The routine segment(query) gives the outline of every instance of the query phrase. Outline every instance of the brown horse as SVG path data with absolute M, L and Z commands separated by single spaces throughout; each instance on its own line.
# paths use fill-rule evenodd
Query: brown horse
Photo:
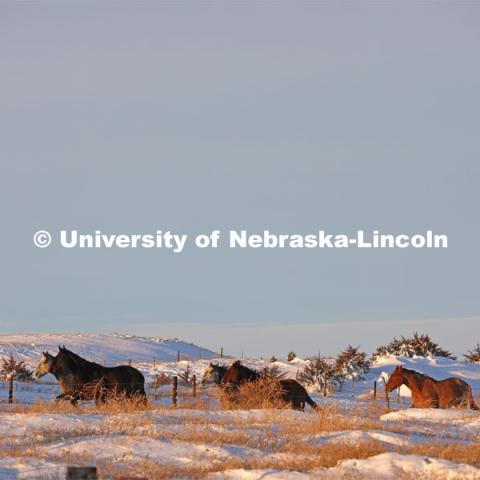
M 386 385 L 388 391 L 392 391 L 402 385 L 406 385 L 412 391 L 412 402 L 411 407 L 416 408 L 448 408 L 452 407 L 478 409 L 474 401 L 471 388 L 467 383 L 458 378 L 449 378 L 444 380 L 438 381 L 428 376 L 412 370 L 398 366 L 390 377 Z
M 303 410 L 306 403 L 307 403 L 314 409 L 318 411 L 319 407 L 310 397 L 304 387 L 295 380 L 291 379 L 279 379 L 277 380 L 272 380 L 279 382 L 281 389 L 280 399 L 286 404 L 291 405 L 292 408 Z M 259 372 L 250 369 L 246 366 L 242 365 L 240 361 L 235 361 L 225 373 L 222 378 L 222 384 L 231 386 L 234 388 L 238 388 L 242 383 L 256 381 L 262 377 Z

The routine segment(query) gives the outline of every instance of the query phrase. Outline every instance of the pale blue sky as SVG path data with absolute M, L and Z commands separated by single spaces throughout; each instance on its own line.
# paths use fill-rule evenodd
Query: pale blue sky
M 471 2 L 1 2 L 0 7 L 0 211 L 2 220 L 0 261 L 1 331 L 118 331 L 141 334 L 176 335 L 214 349 L 222 343 L 230 352 L 267 355 L 295 348 L 300 354 L 333 353 L 350 342 L 370 350 L 389 339 L 389 334 L 409 334 L 414 329 L 442 337 L 451 349 L 461 352 L 479 340 L 479 221 L 480 3 Z M 68 251 L 55 248 L 40 250 L 32 246 L 32 234 L 39 229 L 57 231 L 62 228 L 138 233 L 164 228 L 191 234 L 215 229 L 275 230 L 282 233 L 327 230 L 353 232 L 360 228 L 409 234 L 430 229 L 449 235 L 449 250 L 350 251 L 200 251 L 191 249 L 178 256 L 160 251 Z M 263 342 L 250 342 L 261 330 Z

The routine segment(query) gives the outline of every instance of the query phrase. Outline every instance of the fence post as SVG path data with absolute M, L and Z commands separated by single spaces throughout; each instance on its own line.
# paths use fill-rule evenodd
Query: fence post
M 174 407 L 178 406 L 177 405 L 177 396 L 178 380 L 177 376 L 175 376 L 173 377 L 172 396 L 172 402 Z
M 153 361 L 152 364 L 153 368 L 156 368 L 156 361 L 155 357 L 153 357 Z
M 9 404 L 13 403 L 13 380 L 14 376 L 12 373 L 8 378 L 8 402 Z
M 390 403 L 389 396 L 386 384 L 385 378 L 383 377 L 382 376 L 383 384 L 384 384 L 385 398 L 387 404 L 387 408 L 390 409 Z
M 197 382 L 196 381 L 196 374 L 193 374 L 192 377 L 192 393 L 193 397 L 196 397 Z
M 224 355 L 224 351 L 223 346 L 221 346 L 220 355 L 220 356 L 222 359 Z
M 179 349 L 177 352 L 177 362 L 180 362 L 181 358 L 181 354 Z
M 67 466 L 66 480 L 98 480 L 97 467 L 94 466 L 90 467 L 85 467 Z
M 128 361 L 128 365 L 131 366 L 132 364 L 132 362 L 130 358 Z
M 377 382 L 375 379 L 373 389 L 373 400 L 376 400 L 377 396 Z

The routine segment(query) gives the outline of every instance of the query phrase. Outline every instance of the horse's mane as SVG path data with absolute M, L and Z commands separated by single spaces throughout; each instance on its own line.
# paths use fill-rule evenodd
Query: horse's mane
M 84 367 L 91 366 L 99 367 L 102 366 L 94 362 L 89 361 L 80 356 L 72 351 L 71 351 L 64 347 L 60 347 L 60 351 L 65 353 L 76 365 L 80 367 Z
M 414 370 L 403 367 L 402 370 L 410 374 L 413 374 L 422 377 L 426 377 L 426 375 Z
M 259 372 L 244 365 L 239 361 L 241 360 L 237 360 L 237 361 L 233 363 L 231 367 L 233 367 L 241 369 L 246 372 L 250 375 L 254 377 L 257 377 L 259 374 Z
M 212 369 L 216 369 L 225 372 L 230 368 L 225 365 L 215 364 L 211 363 L 210 365 Z

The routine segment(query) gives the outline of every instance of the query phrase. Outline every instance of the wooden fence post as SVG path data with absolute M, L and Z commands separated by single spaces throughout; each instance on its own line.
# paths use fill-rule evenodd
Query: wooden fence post
M 389 396 L 386 384 L 385 378 L 383 377 L 382 376 L 383 384 L 384 384 L 385 398 L 387 404 L 387 408 L 390 409 L 390 403 Z
M 181 360 L 181 354 L 179 349 L 177 352 L 177 362 L 180 362 Z
M 196 391 L 197 387 L 196 376 L 194 373 L 192 376 L 192 393 L 193 397 L 196 397 Z
M 178 380 L 177 376 L 175 376 L 173 377 L 172 396 L 172 402 L 174 407 L 178 406 L 177 405 L 177 394 L 178 384 Z
M 153 368 L 156 368 L 156 361 L 155 357 L 153 357 L 153 361 L 152 364 Z
M 132 364 L 132 362 L 130 358 L 128 361 L 128 365 L 131 366 Z
M 9 404 L 13 403 L 13 380 L 14 376 L 12 373 L 8 378 L 8 402 Z
M 377 382 L 375 379 L 373 389 L 373 400 L 376 400 L 377 396 Z
M 221 346 L 220 355 L 220 356 L 222 359 L 224 355 L 224 351 L 223 346 Z
M 84 467 L 68 466 L 66 474 L 66 480 L 98 480 L 97 467 L 94 466 L 90 467 Z

